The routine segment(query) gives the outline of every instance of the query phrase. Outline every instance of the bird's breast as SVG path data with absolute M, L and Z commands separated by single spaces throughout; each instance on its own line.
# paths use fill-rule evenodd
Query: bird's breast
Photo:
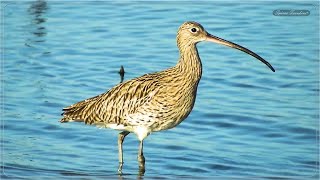
M 159 98 L 155 99 L 153 108 L 154 107 L 156 107 L 156 109 L 152 109 L 152 111 L 156 112 L 154 117 L 158 120 L 151 126 L 154 126 L 154 131 L 159 131 L 172 128 L 176 126 L 181 123 L 184 119 L 186 119 L 192 110 L 194 106 L 194 104 L 196 97 L 196 87 L 187 87 L 179 86 L 181 87 L 174 92 L 171 92 L 168 88 L 163 95 L 159 94 Z

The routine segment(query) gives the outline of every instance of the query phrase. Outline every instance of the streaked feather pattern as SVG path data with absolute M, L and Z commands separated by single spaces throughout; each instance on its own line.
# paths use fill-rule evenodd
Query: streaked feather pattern
M 194 105 L 197 87 L 202 73 L 202 68 L 200 59 L 195 45 L 195 41 L 190 40 L 189 30 L 183 31 L 179 29 L 177 39 L 180 52 L 180 59 L 176 66 L 163 71 L 145 75 L 119 84 L 108 91 L 102 94 L 74 104 L 63 109 L 61 122 L 78 121 L 109 128 L 125 131 L 134 132 L 139 136 L 137 132 L 137 128 L 141 131 L 139 127 L 143 127 L 144 135 L 141 136 L 142 139 L 150 133 L 154 131 L 159 131 L 175 127 L 189 115 Z M 194 23 L 184 24 L 184 29 L 195 25 Z M 179 41 L 187 39 L 189 43 L 182 43 Z M 201 25 L 195 24 L 202 28 Z

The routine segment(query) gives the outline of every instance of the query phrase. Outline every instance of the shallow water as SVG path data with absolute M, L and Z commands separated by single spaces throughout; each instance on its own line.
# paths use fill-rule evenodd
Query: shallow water
M 47 2 L 43 1 L 21 2 L 1 2 L 2 12 L 2 88 L 2 167 L 3 171 L 2 178 L 54 178 L 81 178 L 85 179 L 102 178 L 133 178 L 137 176 L 138 165 L 136 159 L 138 141 L 134 135 L 127 136 L 124 145 L 124 174 L 118 177 L 117 131 L 102 129 L 77 123 L 59 124 L 61 109 L 66 106 L 101 93 L 119 83 L 120 79 L 118 72 L 120 66 L 124 64 L 126 80 L 151 72 L 162 70 L 175 65 L 178 55 L 175 39 L 177 29 L 184 21 L 191 20 L 198 21 L 211 33 L 249 48 L 268 60 L 276 69 L 275 74 L 257 60 L 239 51 L 211 43 L 199 43 L 198 48 L 203 64 L 203 75 L 198 90 L 197 100 L 193 111 L 185 121 L 174 129 L 153 134 L 145 140 L 144 152 L 146 159 L 146 171 L 144 178 L 150 179 L 159 178 L 206 178 L 211 179 L 217 177 L 267 178 L 286 177 L 301 179 L 318 179 L 319 127 L 319 23 L 318 4 L 314 2 L 251 3 L 201 2 L 197 4 L 188 1 L 180 2 L 111 3 L 107 2 Z M 311 12 L 310 16 L 294 17 L 280 17 L 272 15 L 274 9 L 305 9 Z

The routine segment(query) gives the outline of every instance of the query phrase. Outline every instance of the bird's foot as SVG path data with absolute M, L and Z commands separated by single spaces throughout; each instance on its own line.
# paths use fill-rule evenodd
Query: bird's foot
M 144 176 L 145 172 L 145 166 L 141 166 L 143 167 L 139 166 L 139 170 L 138 175 L 141 176 L 139 177 Z
M 122 174 L 122 172 L 123 162 L 119 162 L 118 173 L 121 174 Z
M 145 172 L 145 157 L 143 155 L 139 155 L 138 157 L 139 167 L 139 176 L 143 176 Z

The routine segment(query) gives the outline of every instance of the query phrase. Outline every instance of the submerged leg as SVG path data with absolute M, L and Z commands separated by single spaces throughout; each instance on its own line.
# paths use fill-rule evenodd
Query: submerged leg
M 138 155 L 139 169 L 139 174 L 142 175 L 144 174 L 145 170 L 145 158 L 143 154 L 143 140 L 141 141 L 140 142 Z
M 120 173 L 122 172 L 123 160 L 123 150 L 122 146 L 124 139 L 130 132 L 126 131 L 122 131 L 124 132 L 119 133 L 118 139 L 118 143 L 119 159 L 119 165 L 118 172 Z

